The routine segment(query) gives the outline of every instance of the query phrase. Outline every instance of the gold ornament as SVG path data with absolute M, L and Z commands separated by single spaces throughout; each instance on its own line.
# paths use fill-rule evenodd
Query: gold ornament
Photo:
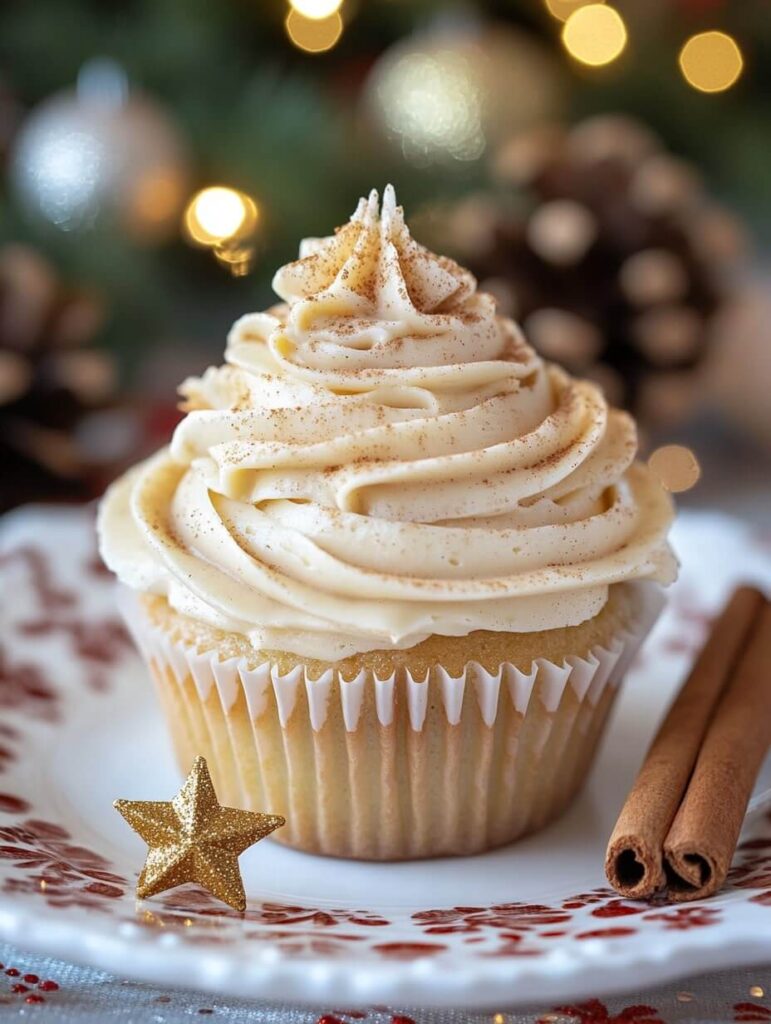
M 218 802 L 205 758 L 198 756 L 178 795 L 171 802 L 115 800 L 114 806 L 149 847 L 145 864 L 137 884 L 137 897 L 146 898 L 188 882 L 195 882 L 220 900 L 242 912 L 246 906 L 245 893 L 238 866 L 238 855 L 285 823 L 284 817 L 220 806 Z

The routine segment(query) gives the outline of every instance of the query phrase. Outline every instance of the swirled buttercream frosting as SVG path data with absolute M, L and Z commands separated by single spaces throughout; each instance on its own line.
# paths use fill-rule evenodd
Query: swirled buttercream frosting
M 413 241 L 390 186 L 380 204 L 376 191 L 361 201 L 349 222 L 329 238 L 304 240 L 298 260 L 279 269 L 272 284 L 283 303 L 237 320 L 229 335 L 224 364 L 182 384 L 185 415 L 167 446 L 112 485 L 99 511 L 104 561 L 133 589 L 165 596 L 175 611 L 249 637 L 254 646 L 332 661 L 368 650 L 407 648 L 434 634 L 458 636 L 477 630 L 526 632 L 578 624 L 601 611 L 611 585 L 633 579 L 672 580 L 676 566 L 665 536 L 673 514 L 669 497 L 636 457 L 636 431 L 629 415 L 608 407 L 599 388 L 540 360 L 512 321 L 497 315 L 493 297 L 478 291 L 471 273 Z

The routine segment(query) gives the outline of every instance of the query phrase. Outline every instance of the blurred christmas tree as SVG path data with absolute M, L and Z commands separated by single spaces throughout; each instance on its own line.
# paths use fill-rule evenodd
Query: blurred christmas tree
M 451 4 L 438 0 L 296 0 L 233 0 L 131 0 L 118 5 L 92 0 L 7 0 L 0 12 L 0 155 L 10 170 L 0 194 L 0 231 L 4 239 L 35 245 L 70 285 L 100 294 L 109 315 L 101 338 L 126 366 L 166 341 L 197 342 L 214 359 L 231 316 L 269 303 L 272 269 L 295 253 L 300 236 L 325 233 L 346 218 L 358 195 L 391 179 L 410 214 L 429 199 L 457 196 L 484 185 L 488 154 L 507 134 L 558 115 L 568 120 L 607 109 L 631 112 L 658 132 L 670 148 L 696 162 L 713 188 L 757 221 L 770 220 L 766 168 L 771 156 L 766 107 L 771 69 L 771 25 L 764 0 L 658 0 L 587 6 L 580 0 L 496 0 Z M 703 91 L 697 52 L 690 68 L 677 62 L 686 40 L 714 28 L 729 33 L 742 63 L 732 88 Z M 182 206 L 210 185 L 230 190 L 205 194 L 188 213 L 186 230 L 181 229 Z M 97 57 L 109 57 L 126 77 L 107 74 Z M 89 94 L 98 96 L 97 106 L 84 107 Z

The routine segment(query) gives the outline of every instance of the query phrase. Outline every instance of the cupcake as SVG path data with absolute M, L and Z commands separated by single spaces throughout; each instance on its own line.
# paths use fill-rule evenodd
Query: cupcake
M 198 753 L 206 756 L 220 797 L 227 804 L 284 815 L 288 823 L 274 838 L 300 849 L 330 855 L 381 860 L 478 853 L 542 828 L 566 807 L 586 776 L 625 668 L 650 627 L 677 568 L 666 537 L 673 512 L 669 498 L 636 457 L 636 430 L 628 414 L 609 408 L 597 386 L 543 362 L 467 271 L 413 241 L 391 187 L 361 200 L 350 221 L 329 238 L 304 240 L 298 260 L 278 270 L 273 283 L 283 303 L 240 319 L 229 334 L 224 364 L 182 384 L 184 417 L 168 446 L 115 482 L 101 503 L 99 525 L 102 557 L 127 588 L 126 613 L 155 681 L 182 771 Z

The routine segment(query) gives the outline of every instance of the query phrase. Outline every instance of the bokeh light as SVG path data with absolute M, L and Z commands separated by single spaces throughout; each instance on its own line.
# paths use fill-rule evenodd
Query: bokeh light
M 289 0 L 290 5 L 297 13 L 306 18 L 311 19 L 318 20 L 327 18 L 336 13 L 342 5 L 342 0 Z
M 648 460 L 648 465 L 652 473 L 657 477 L 664 488 L 670 492 L 677 493 L 689 490 L 697 483 L 701 475 L 701 468 L 693 451 L 685 446 L 677 445 L 666 445 L 655 450 Z
M 568 18 L 563 27 L 562 34 L 563 44 L 570 55 L 578 61 L 590 66 L 601 66 L 612 62 L 620 55 L 626 46 L 627 38 L 626 26 L 619 13 L 613 8 L 600 3 L 593 3 L 578 8 Z
M 571 199 L 553 199 L 542 204 L 530 217 L 526 230 L 527 239 L 530 246 L 542 259 L 557 266 L 568 266 L 582 259 L 597 237 L 598 225 L 592 212 L 583 204 Z
M 224 267 L 235 277 L 242 277 L 247 275 L 253 267 L 256 254 L 256 247 L 247 241 L 242 243 L 237 240 L 225 242 L 214 247 L 212 251 L 217 262 Z
M 186 190 L 186 182 L 169 168 L 160 168 L 156 171 L 148 173 L 146 177 L 137 181 L 132 195 L 128 197 L 135 221 L 141 225 L 141 234 L 152 237 L 161 233 L 164 226 L 176 220 L 183 203 Z
M 722 31 L 708 31 L 691 36 L 686 42 L 679 55 L 679 64 L 683 75 L 688 83 L 697 90 L 708 93 L 722 92 L 729 88 L 737 81 L 743 69 L 744 63 L 740 48 L 732 37 Z
M 185 212 L 184 223 L 188 237 L 198 245 L 209 247 L 217 246 L 228 240 L 246 237 L 254 231 L 258 217 L 258 210 L 254 200 L 243 192 L 224 186 L 212 186 L 199 191 L 191 200 Z
M 432 53 L 414 52 L 406 54 L 383 75 L 378 91 L 388 130 L 402 137 L 405 155 L 413 159 L 424 158 L 427 162 L 436 154 L 446 154 L 458 160 L 474 160 L 481 155 L 485 147 L 482 94 L 473 65 L 464 54 L 448 49 Z
M 411 164 L 424 167 L 439 163 L 448 168 L 481 158 L 486 151 L 536 125 L 556 120 L 562 104 L 563 90 L 562 73 L 544 49 L 523 32 L 497 22 L 467 26 L 441 21 L 394 43 L 379 57 L 369 73 L 362 99 L 362 113 L 382 141 L 400 151 Z
M 599 0 L 543 0 L 548 11 L 556 20 L 565 21 L 579 8 L 587 5 L 591 3 L 597 3 Z M 604 3 L 604 0 L 599 1 Z
M 324 18 L 304 16 L 294 6 L 286 17 L 285 26 L 288 37 L 297 48 L 309 53 L 321 53 L 332 49 L 341 37 L 343 29 L 343 20 L 338 10 Z

